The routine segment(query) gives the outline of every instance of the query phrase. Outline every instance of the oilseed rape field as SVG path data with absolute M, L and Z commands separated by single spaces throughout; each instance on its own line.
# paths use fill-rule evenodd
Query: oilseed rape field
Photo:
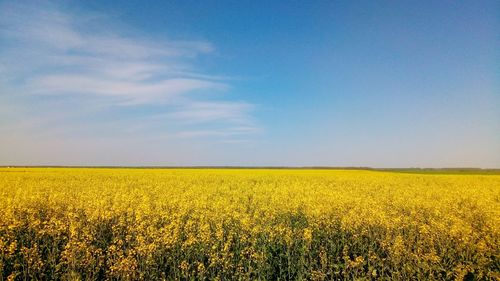
M 428 174 L 349 170 L 234 169 L 0 168 L 0 280 L 246 280 L 500 280 L 500 174 Z

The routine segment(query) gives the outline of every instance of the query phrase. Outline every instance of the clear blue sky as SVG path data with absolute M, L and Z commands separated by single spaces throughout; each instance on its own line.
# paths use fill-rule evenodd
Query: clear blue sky
M 54 1 L 0 1 L 0 165 L 242 165 L 416 167 L 500 167 L 499 10 L 499 1 Z

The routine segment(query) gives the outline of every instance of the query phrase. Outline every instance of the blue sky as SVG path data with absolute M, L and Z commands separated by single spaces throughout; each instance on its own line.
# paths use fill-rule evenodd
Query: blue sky
M 495 1 L 150 1 L 0 1 L 0 165 L 218 165 L 424 167 L 500 167 L 500 101 L 498 53 L 499 4 Z

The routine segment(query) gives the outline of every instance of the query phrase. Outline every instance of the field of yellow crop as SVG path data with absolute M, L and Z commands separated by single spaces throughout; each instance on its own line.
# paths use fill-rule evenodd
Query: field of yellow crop
M 475 279 L 500 280 L 500 175 L 462 175 L 410 174 L 389 172 L 340 170 L 192 169 L 119 169 L 1 168 L 0 173 L 0 280 L 51 279 L 89 280 L 102 279 L 149 280 L 165 279 L 228 280 L 330 280 L 334 279 L 387 280 L 470 280 Z

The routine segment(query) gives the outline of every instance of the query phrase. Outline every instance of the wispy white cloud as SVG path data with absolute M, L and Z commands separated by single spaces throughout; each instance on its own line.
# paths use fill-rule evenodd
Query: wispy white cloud
M 261 132 L 261 129 L 256 127 L 250 126 L 242 126 L 240 127 L 231 127 L 227 129 L 223 130 L 198 130 L 182 131 L 177 133 L 175 137 L 182 138 L 190 138 L 205 137 L 203 138 L 210 137 L 217 137 L 240 136 L 249 135 Z
M 9 38 L 27 43 L 35 43 L 37 47 L 62 51 L 70 51 L 93 55 L 102 55 L 120 58 L 133 59 L 139 59 L 163 56 L 192 56 L 213 51 L 214 47 L 209 42 L 197 41 L 148 40 L 143 38 L 127 36 L 123 30 L 113 30 L 113 23 L 106 20 L 104 15 L 86 12 L 77 14 L 66 11 L 56 4 L 40 1 L 28 3 L 19 1 L 17 2 L 7 2 L 2 4 L 0 24 L 2 28 L 1 34 Z
M 228 86 L 221 82 L 213 82 L 206 78 L 195 78 L 196 73 L 189 75 L 174 75 L 181 72 L 190 73 L 189 57 L 211 52 L 214 48 L 210 43 L 201 41 L 150 40 L 125 36 L 114 30 L 100 31 L 95 23 L 84 26 L 87 22 L 47 4 L 37 7 L 27 5 L 7 3 L 2 8 L 0 14 L 3 38 L 9 42 L 5 48 L 2 63 L 12 74 L 25 79 L 27 88 L 36 93 L 49 94 L 85 94 L 121 97 L 126 104 L 145 103 L 153 103 L 170 99 L 174 95 L 180 95 L 197 90 L 223 90 Z M 19 58 L 25 58 L 20 65 Z
M 124 104 L 131 105 L 145 103 L 154 103 L 168 101 L 170 98 L 197 90 L 215 90 L 227 88 L 224 84 L 203 80 L 180 78 L 167 79 L 153 82 L 146 81 L 136 81 L 125 79 L 115 79 L 105 78 L 95 75 L 59 74 L 57 75 L 44 75 L 28 81 L 28 84 L 34 93 L 38 93 L 50 95 L 65 94 L 86 94 L 100 96 L 109 96 L 121 98 L 120 104 Z
M 123 27 L 101 14 L 66 8 L 54 3 L 38 2 L 27 3 L 5 2 L 0 5 L 0 88 L 0 99 L 4 104 L 0 109 L 7 107 L 23 108 L 16 117 L 9 111 L 10 132 L 24 129 L 29 131 L 36 127 L 45 127 L 46 131 L 73 131 L 77 128 L 109 128 L 102 124 L 110 124 L 118 132 L 155 132 L 160 135 L 170 134 L 175 137 L 186 138 L 204 137 L 208 135 L 229 138 L 236 135 L 258 133 L 258 128 L 252 114 L 255 106 L 247 102 L 230 100 L 231 77 L 203 72 L 197 65 L 197 57 L 210 55 L 215 49 L 212 43 L 201 40 L 171 40 L 163 38 L 151 38 Z M 241 130 L 242 126 L 253 127 L 255 130 Z M 200 128 L 204 124 L 213 129 Z M 214 93 L 226 92 L 223 96 Z M 6 130 L 5 124 L 0 130 Z
M 193 103 L 186 104 L 177 111 L 170 113 L 169 116 L 177 120 L 192 123 L 205 122 L 209 122 L 218 120 L 222 120 L 226 122 L 251 123 L 252 121 L 249 116 L 249 111 L 253 110 L 254 106 L 251 104 L 244 102 L 191 102 Z

